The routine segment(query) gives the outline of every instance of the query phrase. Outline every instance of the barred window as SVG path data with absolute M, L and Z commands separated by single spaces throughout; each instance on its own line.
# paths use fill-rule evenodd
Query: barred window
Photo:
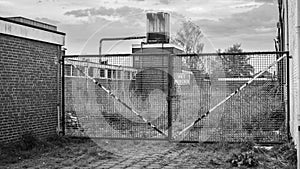
M 120 79 L 121 79 L 121 71 L 119 69 L 117 72 L 117 78 Z
M 73 65 L 71 65 L 71 76 L 78 76 L 79 73 L 78 72 L 79 70 Z
M 107 73 L 108 78 L 112 78 L 112 71 L 113 70 L 109 69 L 107 71 L 108 75 Z
M 71 76 L 72 69 L 72 65 L 64 65 L 64 75 L 67 76 Z
M 79 75 L 80 76 L 85 76 L 84 72 L 85 74 L 86 72 L 86 70 L 84 66 L 79 66 L 77 67 L 81 70 L 79 71 L 78 69 Z
M 100 77 L 104 78 L 105 76 L 105 69 L 99 69 L 99 71 Z
M 116 79 L 116 70 L 113 70 L 113 79 Z
M 124 74 L 125 78 L 126 79 L 130 79 L 130 74 L 132 74 L 128 71 L 125 71 L 125 76 Z
M 94 69 L 93 67 L 89 67 L 88 70 L 88 75 L 91 77 L 93 77 L 94 71 L 93 73 Z

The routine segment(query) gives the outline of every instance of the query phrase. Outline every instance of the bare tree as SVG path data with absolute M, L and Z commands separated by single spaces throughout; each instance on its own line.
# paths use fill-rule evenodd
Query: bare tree
M 173 41 L 171 42 L 183 48 L 184 52 L 188 54 L 197 54 L 202 53 L 204 46 L 202 39 L 204 38 L 203 33 L 199 27 L 192 22 L 190 21 L 182 21 L 182 26 L 176 34 L 175 38 L 171 40 Z M 204 71 L 204 65 L 202 60 L 203 59 L 198 56 L 194 56 L 186 58 L 185 57 L 185 61 L 187 65 L 191 70 L 195 70 L 195 69 L 199 70 Z

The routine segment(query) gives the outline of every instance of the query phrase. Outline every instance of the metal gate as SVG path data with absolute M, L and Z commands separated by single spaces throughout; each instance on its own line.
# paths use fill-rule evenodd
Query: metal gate
M 142 139 L 196 142 L 217 142 L 221 141 L 238 142 L 253 141 L 263 143 L 279 143 L 288 140 L 289 123 L 288 104 L 289 98 L 288 85 L 288 52 L 219 53 L 207 54 L 181 54 L 173 51 L 160 53 L 145 51 L 132 54 L 104 55 L 87 55 L 63 56 L 63 94 L 64 102 L 63 113 L 64 133 L 71 136 L 113 139 Z M 248 85 L 239 90 L 244 84 Z

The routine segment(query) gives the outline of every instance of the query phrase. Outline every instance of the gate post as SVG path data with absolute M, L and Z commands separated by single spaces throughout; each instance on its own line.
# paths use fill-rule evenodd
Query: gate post
M 290 126 L 290 77 L 289 79 L 290 75 L 290 59 L 289 52 L 284 53 L 287 55 L 286 58 L 287 62 L 286 67 L 286 72 L 285 77 L 286 75 L 286 80 L 287 86 L 286 84 L 287 97 L 286 95 L 287 99 L 287 112 L 286 117 L 287 117 L 286 121 L 287 129 L 286 127 L 287 131 L 287 137 L 288 141 L 291 141 L 292 137 L 291 139 Z
M 168 76 L 167 81 L 168 85 L 168 94 L 167 98 L 168 110 L 168 140 L 171 141 L 172 139 L 172 119 L 173 121 L 172 114 L 172 106 L 173 90 L 174 85 L 173 76 L 173 56 L 174 55 L 170 54 L 168 56 Z

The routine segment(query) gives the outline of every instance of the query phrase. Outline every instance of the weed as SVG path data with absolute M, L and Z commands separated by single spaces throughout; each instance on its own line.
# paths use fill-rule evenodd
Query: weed
M 227 162 L 228 162 L 234 167 L 239 167 L 243 166 L 250 167 L 257 167 L 259 163 L 257 159 L 256 160 L 255 155 L 253 151 L 246 151 L 248 152 L 244 152 L 237 154 L 233 154 L 231 158 L 226 161 Z
M 274 153 L 279 154 L 277 155 L 281 155 L 278 157 L 284 160 L 289 162 L 288 163 L 294 166 L 298 165 L 297 164 L 297 151 L 293 142 L 289 142 L 291 143 L 287 143 L 282 145 L 278 147 L 276 147 L 273 149 Z
M 41 141 L 36 138 L 33 133 L 34 132 L 28 132 L 24 133 L 21 137 L 20 146 L 21 150 L 30 150 L 37 146 Z

